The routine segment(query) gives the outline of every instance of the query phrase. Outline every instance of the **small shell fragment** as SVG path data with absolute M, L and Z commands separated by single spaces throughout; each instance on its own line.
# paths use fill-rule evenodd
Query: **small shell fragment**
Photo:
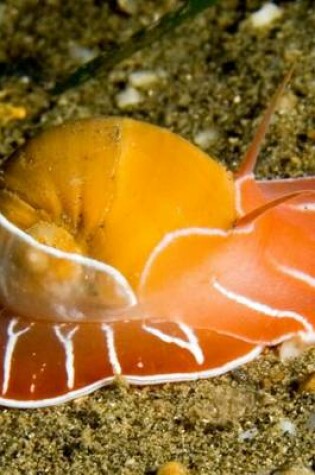
M 279 431 L 283 434 L 287 434 L 292 436 L 296 435 L 296 425 L 288 419 L 281 419 L 278 424 Z
M 206 149 L 217 140 L 218 136 L 218 131 L 214 128 L 209 128 L 207 129 L 201 130 L 195 134 L 194 139 L 193 139 L 195 144 L 199 146 L 203 149 Z
M 282 343 L 278 348 L 279 356 L 281 361 L 284 362 L 288 360 L 293 359 L 299 356 L 309 347 L 308 343 L 296 337 L 288 340 Z
M 136 89 L 133 87 L 127 87 L 126 89 L 117 94 L 116 99 L 117 106 L 121 109 L 125 109 L 133 106 L 138 104 L 143 101 L 143 97 L 141 93 Z
M 276 4 L 269 2 L 263 5 L 259 10 L 252 14 L 250 19 L 251 21 L 251 25 L 255 28 L 264 28 L 270 26 L 275 20 L 279 19 L 282 15 L 282 11 Z
M 143 89 L 147 89 L 153 85 L 154 84 L 158 82 L 161 77 L 161 74 L 157 72 L 148 70 L 139 70 L 132 72 L 129 76 L 129 81 L 132 87 Z
M 90 48 L 84 46 L 74 42 L 69 45 L 69 53 L 71 58 L 80 64 L 83 64 L 93 59 L 96 55 L 96 51 Z

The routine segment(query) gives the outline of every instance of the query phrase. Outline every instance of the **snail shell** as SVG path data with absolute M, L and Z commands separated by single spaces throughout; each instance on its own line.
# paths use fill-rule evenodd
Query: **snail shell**
M 2 170 L 0 196 L 0 211 L 9 223 L 2 218 L 2 238 L 7 244 L 2 246 L 3 286 L 0 285 L 3 303 L 28 318 L 58 320 L 62 321 L 104 319 L 113 314 L 134 303 L 133 291 L 137 289 L 140 274 L 150 253 L 167 232 L 191 226 L 228 228 L 235 219 L 233 182 L 231 173 L 184 139 L 166 130 L 146 123 L 120 118 L 97 118 L 70 122 L 48 130 L 30 141 L 7 160 Z M 12 224 L 25 233 L 17 231 Z

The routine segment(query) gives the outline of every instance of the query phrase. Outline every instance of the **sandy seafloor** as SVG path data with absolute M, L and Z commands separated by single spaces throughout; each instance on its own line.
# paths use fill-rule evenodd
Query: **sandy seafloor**
M 124 2 L 81 0 L 10 0 L 0 3 L 0 68 L 22 64 L 22 75 L 1 77 L 0 116 L 1 125 L 0 154 L 4 157 L 38 129 L 69 119 L 99 115 L 125 115 L 165 126 L 191 140 L 200 140 L 200 132 L 209 131 L 201 140 L 206 150 L 232 168 L 236 166 L 257 124 L 257 119 L 292 62 L 297 64 L 289 91 L 283 96 L 279 113 L 275 117 L 257 169 L 260 176 L 296 176 L 315 173 L 315 8 L 313 1 L 279 1 L 283 16 L 266 28 L 259 30 L 251 27 L 250 16 L 263 3 L 258 1 L 223 1 L 180 28 L 170 36 L 130 58 L 109 73 L 59 97 L 55 106 L 46 110 L 49 98 L 37 80 L 42 79 L 47 85 L 93 54 L 127 38 L 140 27 L 147 25 L 179 2 L 134 0 L 125 3 L 137 7 L 135 12 L 122 12 Z M 270 350 L 257 360 L 222 377 L 187 383 L 139 388 L 120 384 L 99 390 L 86 398 L 57 407 L 35 410 L 2 409 L 0 413 L 0 474 L 90 474 L 153 475 L 163 462 L 174 460 L 184 463 L 191 474 L 307 474 L 315 471 L 315 392 L 301 390 L 301 382 L 315 372 L 315 350 L 311 349 L 294 360 L 280 362 L 277 350 Z M 117 105 L 117 95 L 129 85 L 131 72 L 142 70 L 158 72 L 158 79 L 146 89 L 139 88 L 142 100 L 131 107 L 123 109 Z M 26 120 L 10 120 L 9 104 L 26 109 Z M 38 73 L 35 79 L 27 69 Z

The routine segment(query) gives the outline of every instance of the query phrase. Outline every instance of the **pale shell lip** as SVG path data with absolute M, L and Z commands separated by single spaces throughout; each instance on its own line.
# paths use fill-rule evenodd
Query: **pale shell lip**
M 40 243 L 11 222 L 0 213 L 0 298 L 3 305 L 29 319 L 62 322 L 74 322 L 115 321 L 119 320 L 126 309 L 136 304 L 137 300 L 134 292 L 126 278 L 115 268 L 105 263 L 79 254 L 67 252 Z M 67 271 L 71 278 L 60 278 L 59 269 Z

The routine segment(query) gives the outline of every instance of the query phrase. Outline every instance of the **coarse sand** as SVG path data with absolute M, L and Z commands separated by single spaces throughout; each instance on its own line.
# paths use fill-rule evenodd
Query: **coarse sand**
M 67 92 L 50 102 L 48 86 L 96 54 L 127 38 L 140 27 L 146 26 L 179 3 L 174 0 L 93 1 L 89 0 L 8 0 L 0 4 L 0 153 L 3 158 L 39 129 L 70 119 L 100 115 L 123 115 L 155 123 L 168 128 L 199 144 L 210 154 L 234 169 L 249 143 L 263 109 L 291 64 L 295 62 L 294 76 L 275 116 L 261 155 L 257 172 L 261 177 L 315 175 L 315 9 L 312 1 L 277 1 L 278 17 L 259 28 L 252 23 L 252 14 L 261 8 L 263 2 L 227 0 L 221 1 L 152 46 L 135 54 L 105 75 L 96 77 L 80 87 Z M 0 475 L 89 474 L 153 475 L 164 462 L 175 461 L 182 463 L 192 475 L 240 474 L 259 475 L 282 473 L 299 475 L 315 473 L 315 394 L 314 389 L 315 349 L 311 348 L 295 359 L 280 362 L 277 349 L 267 350 L 259 359 L 222 377 L 194 382 L 141 388 L 128 386 L 122 381 L 77 401 L 57 407 L 34 410 L 15 410 L 2 408 L 0 414 Z

